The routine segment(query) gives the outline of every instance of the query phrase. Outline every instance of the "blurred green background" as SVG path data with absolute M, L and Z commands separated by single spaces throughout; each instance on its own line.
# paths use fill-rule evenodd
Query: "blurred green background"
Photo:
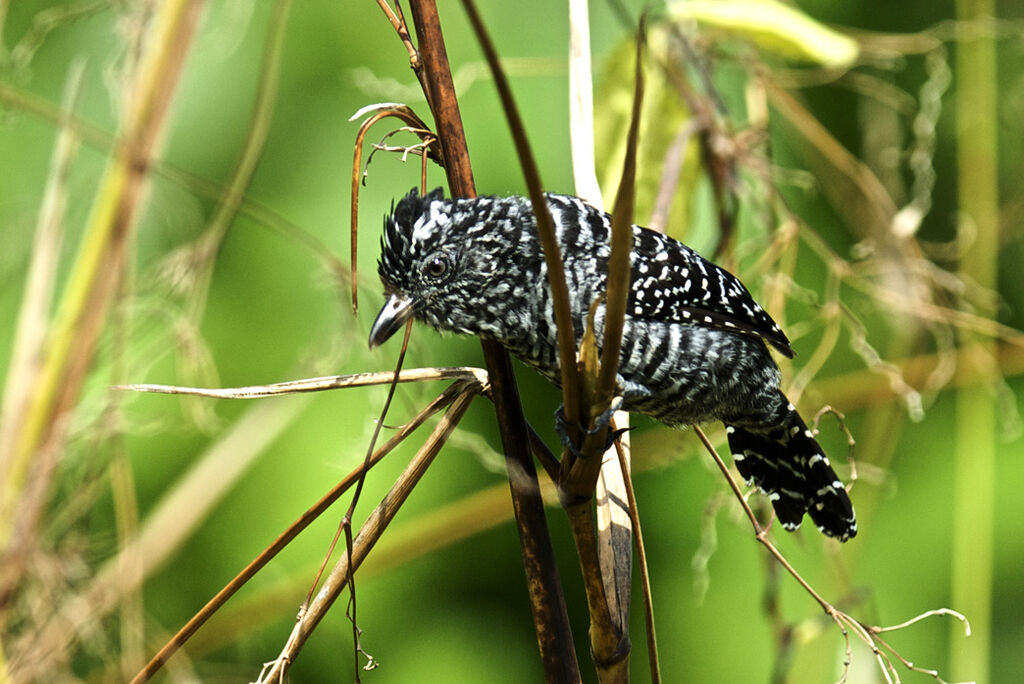
M 381 299 L 375 271 L 380 222 L 392 201 L 418 182 L 419 158 L 377 153 L 359 198 L 360 310 L 353 317 L 347 298 L 349 183 L 358 108 L 378 102 L 405 102 L 429 119 L 405 51 L 374 2 L 302 0 L 278 17 L 274 3 L 205 2 L 163 130 L 122 281 L 28 538 L 23 579 L 3 604 L 5 657 L 17 681 L 18 651 L 31 641 L 46 650 L 49 618 L 86 593 L 98 571 L 175 491 L 182 491 L 142 588 L 108 611 L 86 601 L 71 646 L 38 674 L 39 680 L 111 681 L 129 676 L 235 573 L 364 456 L 386 389 L 355 389 L 247 403 L 109 392 L 117 382 L 236 386 L 394 367 L 398 342 L 369 353 L 364 340 Z M 998 224 L 980 224 L 965 214 L 963 134 L 954 104 L 961 86 L 953 2 L 828 2 L 799 2 L 805 12 L 860 39 L 862 59 L 849 73 L 831 72 L 752 48 L 742 36 L 701 31 L 694 39 L 729 110 L 717 120 L 738 146 L 740 226 L 735 252 L 725 257 L 758 295 L 784 292 L 784 310 L 767 307 L 787 325 L 799 356 L 784 371 L 790 381 L 818 360 L 800 405 L 810 415 L 827 403 L 844 412 L 857 444 L 859 536 L 841 548 L 810 530 L 776 539 L 790 560 L 821 594 L 867 624 L 890 625 L 942 606 L 966 612 L 976 634 L 967 640 L 955 619 L 937 616 L 886 637 L 904 657 L 950 681 L 1016 682 L 1024 668 L 1022 455 L 1016 398 L 1021 390 L 1022 251 L 1024 72 L 1024 10 L 1013 2 L 995 3 L 996 21 L 976 22 L 965 32 L 972 44 L 991 44 L 999 61 L 994 109 L 979 108 L 997 130 Z M 538 681 L 541 677 L 516 532 L 506 518 L 478 533 L 474 504 L 507 511 L 507 491 L 491 407 L 478 401 L 357 578 L 362 646 L 382 664 L 363 681 Z M 634 434 L 635 480 L 649 557 L 664 681 L 830 682 L 842 676 L 843 637 L 808 596 L 768 560 L 695 437 L 640 420 Z M 75 262 L 116 134 L 130 65 L 147 45 L 142 21 L 161 3 L 0 1 L 0 225 L 6 238 L 0 256 L 0 363 L 7 371 L 59 126 L 57 115 L 74 64 L 84 69 L 74 115 L 89 126 L 70 165 L 55 288 L 58 301 Z M 171 661 L 163 680 L 250 681 L 279 652 L 346 505 L 337 504 L 270 565 Z M 479 3 L 510 75 L 547 189 L 572 193 L 566 64 L 568 20 L 563 2 Z M 479 193 L 521 193 L 524 186 L 497 97 L 459 3 L 440 4 Z M 757 70 L 788 91 L 901 207 L 927 199 L 920 230 L 897 250 L 855 219 L 859 208 L 820 134 L 769 108 L 767 138 L 748 137 Z M 267 55 L 279 71 L 277 89 L 260 111 L 271 119 L 245 199 L 216 248 L 206 296 L 198 251 L 247 142 Z M 632 37 L 612 2 L 591 4 L 600 158 L 618 144 L 606 125 L 632 87 L 608 59 Z M 293 683 L 351 679 L 351 629 L 340 601 L 290 669 Z M 967 364 L 954 346 L 982 338 L 990 311 L 1000 323 L 994 363 L 970 401 L 990 407 L 995 420 L 971 428 L 947 370 Z M 710 255 L 716 239 L 712 193 L 694 155 L 681 191 L 688 205 L 668 229 Z M 595 679 L 588 657 L 586 604 L 564 515 L 554 506 L 549 513 L 584 679 Z M 405 366 L 482 365 L 478 343 L 416 327 Z M 528 418 L 553 446 L 552 419 L 560 394 L 526 369 L 517 367 Z M 998 228 L 998 292 L 956 274 L 960 256 Z M 181 479 L 229 434 L 231 452 L 247 459 L 236 479 L 219 470 L 185 491 Z M 361 521 L 416 450 L 416 437 L 372 472 L 355 517 Z M 845 281 L 837 293 L 851 318 L 829 319 L 829 267 L 842 262 L 875 287 L 867 291 Z M 402 423 L 442 388 L 435 384 L 400 387 L 387 422 Z M 850 682 L 885 681 L 870 652 L 854 639 Z M 647 682 L 639 592 L 633 609 L 633 677 Z M 963 492 L 956 480 L 973 463 L 975 444 L 991 490 Z M 846 437 L 825 416 L 820 439 L 835 461 L 845 463 Z M 782 201 L 801 220 L 799 248 L 778 239 Z M 981 616 L 957 602 L 956 583 L 981 588 Z M 763 255 L 782 244 L 793 257 L 780 277 Z M 983 526 L 954 542 L 954 527 L 980 509 Z M 912 391 L 893 392 L 892 368 L 901 368 Z M 280 54 L 267 48 L 268 29 L 284 29 Z M 865 363 L 863 337 L 890 367 Z M 930 680 L 896 665 L 905 682 Z M 366 139 L 377 142 L 390 127 L 381 123 Z M 223 476 L 229 484 L 222 496 L 209 493 Z M 443 173 L 431 167 L 430 185 L 443 184 Z M 644 3 L 622 2 L 634 18 Z M 904 400 L 920 396 L 922 415 Z

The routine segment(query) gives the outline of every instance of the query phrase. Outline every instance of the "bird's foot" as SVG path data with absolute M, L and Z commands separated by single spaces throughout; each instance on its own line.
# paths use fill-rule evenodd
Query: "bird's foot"
M 577 430 L 580 435 L 580 445 L 575 444 L 570 435 L 564 413 L 564 404 L 559 406 L 555 413 L 556 430 L 563 446 L 574 456 L 578 458 L 583 456 L 580 448 L 588 438 L 604 434 L 605 440 L 602 452 L 610 448 L 618 436 L 628 429 L 616 430 L 611 430 L 611 419 L 615 412 L 620 409 L 623 401 L 622 397 L 615 397 L 612 401 L 610 407 L 594 420 L 594 426 L 588 430 L 585 425 L 577 424 Z

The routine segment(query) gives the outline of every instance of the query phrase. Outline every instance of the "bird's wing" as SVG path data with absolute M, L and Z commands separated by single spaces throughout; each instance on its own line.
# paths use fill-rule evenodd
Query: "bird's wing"
M 690 323 L 760 336 L 785 356 L 792 358 L 794 354 L 787 337 L 775 322 L 753 298 L 741 281 L 730 273 L 710 262 L 682 243 L 645 228 L 634 226 L 632 289 L 626 310 L 631 316 L 669 322 Z

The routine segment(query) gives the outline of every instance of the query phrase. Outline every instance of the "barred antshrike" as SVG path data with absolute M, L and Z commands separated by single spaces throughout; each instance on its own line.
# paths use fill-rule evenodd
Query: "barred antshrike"
M 779 387 L 780 374 L 766 343 L 788 358 L 794 356 L 787 337 L 735 276 L 706 260 L 684 244 L 649 229 L 633 225 L 632 272 L 617 380 L 623 408 L 680 427 L 716 420 L 723 420 L 734 460 L 743 479 L 767 493 L 784 528 L 795 530 L 806 512 L 823 533 L 845 541 L 857 533 L 854 511 L 847 493 L 813 435 Z M 379 269 L 388 299 L 370 331 L 370 347 L 383 343 L 411 317 L 442 330 L 494 339 L 556 384 L 560 381 L 555 322 L 546 269 L 530 201 L 521 197 L 483 197 L 472 199 L 445 199 L 440 188 L 421 198 L 413 189 L 386 218 Z M 606 291 L 611 216 L 569 195 L 546 195 L 563 259 L 577 346 L 592 303 Z M 602 339 L 605 312 L 602 304 L 593 318 L 598 341 Z

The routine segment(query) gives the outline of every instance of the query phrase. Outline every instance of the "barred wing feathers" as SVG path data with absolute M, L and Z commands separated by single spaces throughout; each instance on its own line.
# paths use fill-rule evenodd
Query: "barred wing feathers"
M 789 359 L 794 355 L 788 339 L 778 325 L 753 298 L 747 289 L 737 277 L 703 258 L 694 250 L 671 238 L 645 228 L 634 226 L 633 281 L 627 310 L 632 316 L 668 322 L 689 323 L 730 330 L 761 337 Z

